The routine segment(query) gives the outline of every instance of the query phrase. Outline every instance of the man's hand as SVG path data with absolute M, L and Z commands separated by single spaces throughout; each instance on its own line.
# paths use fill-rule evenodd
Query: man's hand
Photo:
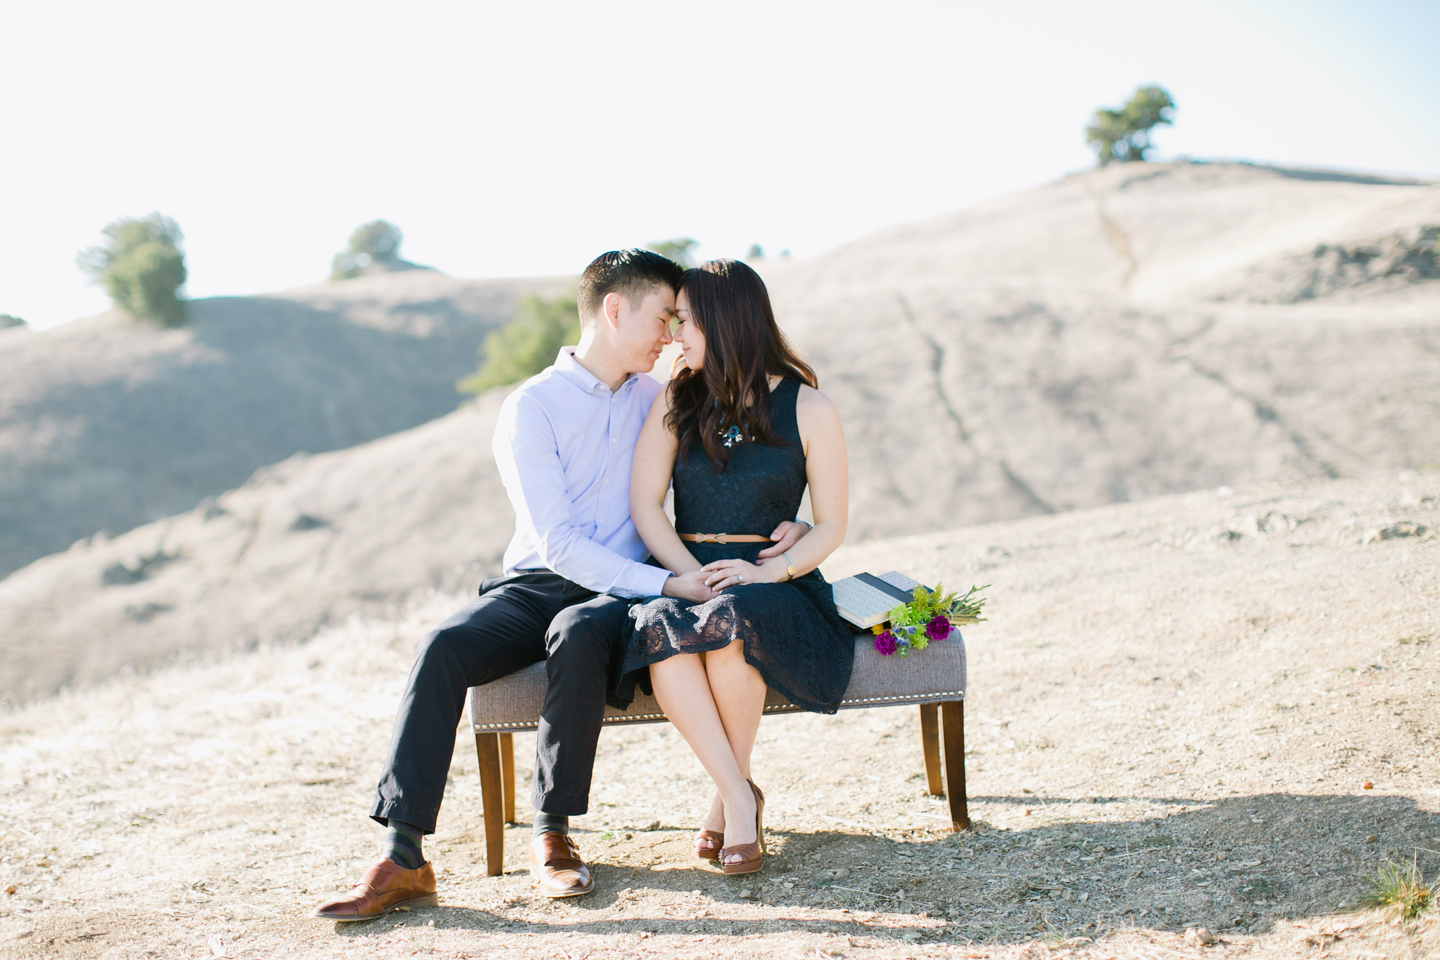
M 811 525 L 804 521 L 784 521 L 777 526 L 770 536 L 771 541 L 778 541 L 774 545 L 767 547 L 759 552 L 758 559 L 771 559 L 787 552 L 794 547 L 796 543 L 812 529 Z
M 709 575 L 703 569 L 682 574 L 673 575 L 666 580 L 662 591 L 663 595 L 688 600 L 694 603 L 703 603 L 719 595 L 704 582 Z

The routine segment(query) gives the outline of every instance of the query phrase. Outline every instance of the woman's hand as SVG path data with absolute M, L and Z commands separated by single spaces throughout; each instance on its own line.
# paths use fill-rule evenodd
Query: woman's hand
M 706 584 L 712 589 L 718 592 L 731 587 L 756 583 L 772 583 L 784 578 L 786 573 L 786 565 L 767 564 L 763 567 L 738 559 L 728 559 L 711 562 L 702 568 Z M 780 575 L 778 579 L 775 575 L 777 568 Z

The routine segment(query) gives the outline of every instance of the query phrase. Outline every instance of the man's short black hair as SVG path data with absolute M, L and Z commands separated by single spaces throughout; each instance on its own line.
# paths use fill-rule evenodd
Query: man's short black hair
M 662 286 L 678 292 L 684 271 L 680 266 L 662 255 L 650 251 L 632 248 L 604 253 L 591 262 L 582 275 L 577 292 L 578 310 L 583 323 L 599 314 L 606 294 L 615 293 L 623 295 L 632 307 L 637 306 L 651 289 Z

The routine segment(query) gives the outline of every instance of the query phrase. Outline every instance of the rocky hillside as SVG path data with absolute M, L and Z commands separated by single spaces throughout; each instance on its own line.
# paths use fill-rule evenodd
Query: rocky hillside
M 341 449 L 424 423 L 457 408 L 454 382 L 476 365 L 476 348 L 488 330 L 510 318 L 520 295 L 559 290 L 565 281 L 461 281 L 425 269 L 311 286 L 268 296 L 193 300 L 193 322 L 182 330 L 160 330 L 112 312 L 39 333 L 20 328 L 0 333 L 0 576 L 100 530 L 117 533 L 189 509 L 199 500 L 237 486 L 258 468 L 298 453 Z
M 809 261 L 774 265 L 767 273 L 779 315 L 812 360 L 843 412 L 852 447 L 852 535 L 868 538 L 1136 499 L 1224 484 L 1364 475 L 1368 471 L 1440 464 L 1440 282 L 1434 281 L 1440 190 L 1438 185 L 1220 163 L 1098 169 L 943 217 L 892 229 Z M 1354 250 L 1375 268 L 1368 272 L 1331 250 Z
M 1440 468 L 1440 284 L 1429 277 L 1428 229 L 1440 222 L 1440 186 L 1214 163 L 1096 170 L 961 212 L 885 232 L 812 260 L 764 266 L 780 317 L 842 410 L 852 454 L 852 543 L 1231 484 L 1342 478 Z M 467 589 L 497 563 L 513 523 L 487 451 L 498 395 L 475 407 L 363 446 L 286 461 L 203 506 L 115 537 L 95 537 L 0 580 L 0 694 L 25 698 L 177 653 L 295 637 L 356 612 L 376 613 L 430 588 Z M 374 291 L 366 308 L 346 300 L 347 323 L 369 329 L 422 310 L 386 306 L 384 291 L 412 282 L 414 273 L 352 281 Z M 1296 263 L 1330 280 L 1295 286 Z M 457 289 L 513 292 L 518 288 L 447 281 Z M 380 375 L 363 367 L 360 384 Z

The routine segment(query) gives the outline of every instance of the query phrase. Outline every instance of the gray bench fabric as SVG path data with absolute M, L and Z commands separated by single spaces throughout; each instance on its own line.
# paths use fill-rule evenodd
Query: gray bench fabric
M 874 649 L 870 632 L 856 636 L 854 671 L 839 709 L 848 709 L 964 700 L 967 679 L 965 645 L 958 629 L 945 641 L 932 643 L 927 649 L 904 658 L 897 655 L 882 657 Z M 548 681 L 544 662 L 539 662 L 505 678 L 469 690 L 469 713 L 475 733 L 531 731 L 536 729 Z M 654 699 L 640 691 L 627 712 L 606 706 L 604 724 L 668 722 Z M 800 709 L 771 689 L 764 708 L 766 713 L 796 712 Z

